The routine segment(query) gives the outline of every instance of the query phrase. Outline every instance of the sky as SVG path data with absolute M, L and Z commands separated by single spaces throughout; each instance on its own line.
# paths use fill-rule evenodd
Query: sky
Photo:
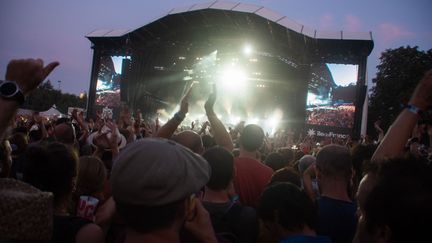
M 89 90 L 90 72 L 93 52 L 90 46 L 90 41 L 84 36 L 96 29 L 135 29 L 163 16 L 173 8 L 212 1 L 188 0 L 161 0 L 157 1 L 137 0 L 75 0 L 71 1 L 61 0 L 0 0 L 0 79 L 4 77 L 7 64 L 11 59 L 22 58 L 42 58 L 45 62 L 58 61 L 62 64 L 48 77 L 56 88 L 60 79 L 60 87 L 65 92 L 78 94 Z M 386 49 L 409 45 L 418 46 L 420 50 L 427 50 L 432 48 L 432 0 L 312 0 L 259 0 L 253 1 L 247 0 L 242 2 L 263 6 L 279 13 L 299 23 L 321 31 L 341 31 L 365 32 L 372 31 L 375 47 L 368 59 L 368 78 L 369 82 L 375 75 L 381 52 Z

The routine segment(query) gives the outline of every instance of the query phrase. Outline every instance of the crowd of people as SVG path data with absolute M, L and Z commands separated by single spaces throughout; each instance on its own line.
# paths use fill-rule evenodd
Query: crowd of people
M 307 121 L 309 124 L 318 125 L 329 126 L 340 127 L 353 128 L 355 108 L 354 106 L 350 106 L 344 105 L 346 106 L 326 107 L 322 107 L 314 108 L 310 110 L 307 110 Z
M 201 126 L 185 129 L 181 125 L 189 109 L 188 101 L 192 86 L 188 90 L 180 102 L 178 112 L 164 124 L 147 125 L 142 119 L 139 110 L 133 114 L 129 109 L 124 109 L 115 121 L 98 112 L 95 117 L 87 118 L 75 110 L 69 118 L 45 119 L 36 114 L 25 121 L 13 118 L 21 102 L 15 95 L 0 95 L 0 135 L 1 140 L 0 153 L 0 240 L 7 242 L 277 242 L 419 242 L 430 238 L 428 231 L 432 214 L 432 169 L 430 164 L 432 132 L 431 124 L 418 124 L 421 114 L 432 105 L 432 71 L 428 71 L 418 85 L 409 103 L 385 134 L 377 122 L 376 128 L 380 135 L 378 144 L 366 140 L 348 141 L 327 139 L 319 142 L 314 138 L 296 138 L 290 130 L 269 138 L 257 124 L 244 124 L 228 129 L 219 119 L 213 108 L 217 98 L 216 88 L 202 107 L 208 121 Z M 24 96 L 33 91 L 60 63 L 54 62 L 44 66 L 41 59 L 11 60 L 7 68 L 6 79 L 0 85 L 15 85 Z

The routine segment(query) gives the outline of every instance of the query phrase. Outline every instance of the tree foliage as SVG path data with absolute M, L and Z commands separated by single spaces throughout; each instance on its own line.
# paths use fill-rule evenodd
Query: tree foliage
M 23 104 L 23 108 L 28 109 L 39 111 L 43 111 L 47 110 L 54 105 L 63 113 L 67 112 L 68 107 L 76 107 L 85 108 L 87 100 L 86 94 L 82 99 L 78 96 L 73 94 L 63 93 L 59 90 L 55 90 L 49 79 L 47 81 L 43 83 L 34 91 L 26 98 L 26 102 Z
M 371 80 L 375 85 L 372 90 L 369 106 L 369 125 L 380 119 L 382 128 L 386 128 L 392 123 L 403 108 L 403 105 L 407 103 L 415 87 L 426 71 L 432 68 L 432 49 L 425 51 L 420 51 L 417 46 L 413 47 L 408 46 L 406 47 L 400 47 L 396 49 L 388 49 L 380 56 L 380 63 L 377 67 L 378 71 L 375 78 Z

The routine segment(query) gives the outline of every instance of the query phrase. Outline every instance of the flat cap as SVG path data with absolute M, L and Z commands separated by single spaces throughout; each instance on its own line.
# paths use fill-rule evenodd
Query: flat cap
M 211 170 L 209 165 L 204 158 L 185 147 L 173 141 L 159 138 L 145 138 L 137 141 L 126 146 L 121 152 L 114 162 L 111 178 L 112 190 L 113 198 L 117 203 L 121 203 L 142 206 L 156 206 L 169 204 L 184 199 L 197 192 L 205 186 L 210 177 Z
M 53 223 L 53 194 L 50 192 L 43 192 L 32 186 L 21 181 L 5 178 L 0 178 L 0 243 L 2 239 L 19 240 L 48 240 L 52 237 Z

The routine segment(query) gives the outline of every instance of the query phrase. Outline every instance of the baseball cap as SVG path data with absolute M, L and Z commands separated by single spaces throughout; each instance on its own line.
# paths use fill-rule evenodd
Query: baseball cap
M 160 138 L 145 138 L 130 144 L 125 147 L 114 162 L 111 179 L 113 199 L 118 203 L 147 206 L 158 206 L 176 202 L 188 197 L 197 192 L 205 186 L 209 179 L 211 170 L 209 164 L 204 158 L 185 147 L 173 141 Z

